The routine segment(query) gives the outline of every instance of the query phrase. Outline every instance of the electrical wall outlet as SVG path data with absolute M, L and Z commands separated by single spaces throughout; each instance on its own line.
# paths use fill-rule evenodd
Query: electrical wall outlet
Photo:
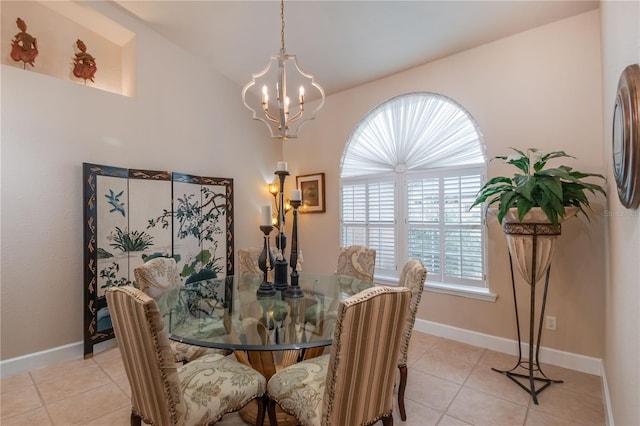
M 555 331 L 557 326 L 556 321 L 556 317 L 554 316 L 546 316 L 545 327 L 545 328 L 550 330 Z

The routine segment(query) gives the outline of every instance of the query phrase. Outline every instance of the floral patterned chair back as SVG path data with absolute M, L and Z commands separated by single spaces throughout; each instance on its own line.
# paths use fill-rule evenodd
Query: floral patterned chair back
M 173 354 L 156 301 L 136 288 L 129 286 L 109 288 L 106 297 L 112 319 L 115 335 L 131 390 L 131 424 L 140 425 L 142 420 L 146 423 L 161 425 L 213 424 L 227 413 L 241 408 L 256 397 L 259 405 L 259 415 L 266 384 L 264 377 L 255 370 L 219 354 L 207 355 L 180 367 L 176 367 Z M 235 379 L 242 376 L 241 381 Z
M 138 288 L 144 293 L 154 299 L 168 291 L 178 289 L 184 285 L 178 271 L 175 259 L 164 257 L 158 257 L 150 260 L 134 268 L 134 274 Z M 211 349 L 174 341 L 170 341 L 170 345 L 175 356 L 175 362 L 182 363 L 189 362 L 204 355 L 214 353 L 219 353 L 225 355 L 232 353 L 227 350 L 215 349 Z
M 183 284 L 178 271 L 175 259 L 164 257 L 158 257 L 150 260 L 134 268 L 134 275 L 138 288 L 146 294 L 155 299 L 156 299 L 162 294 L 169 290 L 181 287 Z
M 258 265 L 258 260 L 261 253 L 263 249 L 256 247 L 249 247 L 251 248 L 238 249 L 238 262 L 237 273 L 239 277 L 246 273 L 262 273 Z
M 363 246 L 355 245 L 347 247 L 341 247 L 338 259 L 336 273 L 339 275 L 343 275 L 357 278 L 366 281 L 373 282 L 373 280 L 375 269 L 376 251 Z

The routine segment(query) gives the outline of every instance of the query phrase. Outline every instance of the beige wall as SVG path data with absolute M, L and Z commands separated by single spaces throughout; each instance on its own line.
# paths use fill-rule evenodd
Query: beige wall
M 367 112 L 383 101 L 400 94 L 416 91 L 430 91 L 446 95 L 463 105 L 478 122 L 490 157 L 507 153 L 510 146 L 522 148 L 535 147 L 548 151 L 564 150 L 578 158 L 565 163 L 579 170 L 602 173 L 604 168 L 602 153 L 602 116 L 599 14 L 596 10 L 494 42 L 369 84 L 329 96 L 315 123 L 306 126 L 299 141 L 284 144 L 285 156 L 294 174 L 325 172 L 327 179 L 327 214 L 301 215 L 301 243 L 304 247 L 306 270 L 330 272 L 334 268 L 335 256 L 339 246 L 339 177 L 341 157 L 350 133 Z M 594 200 L 595 213 L 589 223 L 583 219 L 574 219 L 565 224 L 552 268 L 547 313 L 557 317 L 558 331 L 544 333 L 543 346 L 599 358 L 603 356 L 605 267 L 603 206 L 606 201 L 601 197 Z M 491 290 L 500 296 L 495 303 L 427 292 L 420 307 L 419 318 L 510 339 L 516 338 L 507 251 L 503 233 L 494 220 L 489 226 L 488 273 Z M 513 169 L 492 162 L 489 175 L 513 173 Z M 521 310 L 527 318 L 528 303 L 524 303 Z M 526 284 L 519 283 L 519 289 L 528 292 Z
M 281 145 L 267 137 L 265 130 L 252 121 L 240 98 L 241 88 L 207 68 L 196 63 L 192 57 L 149 30 L 112 4 L 88 2 L 137 35 L 137 97 L 129 98 L 9 65 L 2 65 L 1 96 L 2 117 L 1 198 L 1 360 L 83 341 L 83 323 L 82 162 L 156 170 L 171 170 L 199 175 L 234 178 L 236 248 L 261 244 L 259 206 L 271 201 L 264 184 L 272 179 L 276 161 L 281 158 Z
M 327 214 L 300 215 L 301 243 L 305 251 L 305 270 L 330 272 L 339 243 L 338 196 L 340 160 L 351 130 L 370 109 L 392 96 L 413 91 L 431 91 L 444 94 L 464 105 L 480 124 L 490 156 L 505 153 L 508 146 L 563 149 L 579 157 L 570 165 L 608 175 L 610 196 L 606 203 L 599 198 L 591 224 L 576 219 L 566 224 L 553 267 L 548 312 L 558 317 L 558 332 L 545 332 L 544 346 L 603 358 L 616 425 L 640 425 L 640 367 L 639 302 L 640 215 L 621 207 L 612 184 L 610 149 L 611 111 L 619 72 L 628 64 L 640 62 L 640 2 L 605 1 L 598 10 L 511 37 L 360 87 L 331 96 L 315 122 L 306 125 L 299 140 L 286 142 L 284 150 L 293 175 L 325 171 L 327 178 Z M 268 139 L 259 124 L 248 122 L 235 84 L 196 64 L 193 59 L 112 5 L 91 4 L 137 35 L 137 97 L 130 99 L 8 65 L 2 65 L 0 305 L 2 360 L 81 341 L 83 296 L 81 218 L 81 162 L 92 162 L 131 167 L 173 170 L 235 178 L 236 228 L 236 247 L 260 244 L 260 238 L 251 225 L 259 226 L 259 206 L 270 201 L 264 192 L 264 183 L 272 180 L 273 164 L 280 159 L 280 145 Z M 419 318 L 513 339 L 514 335 L 507 257 L 502 234 L 495 223 L 490 224 L 489 275 L 491 289 L 500 295 L 496 304 L 427 292 Z M 508 169 L 492 164 L 490 175 L 509 173 Z M 603 208 L 617 215 L 603 217 Z M 602 43 L 602 76 L 600 65 L 600 36 Z
M 611 140 L 612 114 L 619 76 L 625 67 L 633 63 L 640 64 L 640 3 L 636 1 L 606 1 L 601 3 L 603 74 L 603 87 L 604 155 L 610 194 L 607 207 L 611 215 L 607 218 L 608 238 L 608 248 L 607 252 L 608 270 L 606 293 L 606 316 L 604 366 L 606 380 L 608 384 L 614 423 L 618 425 L 640 425 L 640 406 L 637 399 L 640 391 L 640 210 L 629 210 L 624 208 L 617 197 L 611 163 Z

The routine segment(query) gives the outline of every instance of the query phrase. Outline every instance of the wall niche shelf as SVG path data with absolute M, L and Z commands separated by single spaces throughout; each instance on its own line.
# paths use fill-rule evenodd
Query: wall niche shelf
M 134 33 L 108 18 L 86 4 L 73 1 L 2 1 L 0 11 L 2 44 L 0 50 L 2 64 L 74 82 L 79 84 L 129 97 L 136 97 L 136 37 Z M 10 56 L 11 42 L 20 31 L 16 23 L 17 18 L 21 18 L 27 25 L 27 32 L 36 38 L 39 53 L 33 66 L 14 61 Z M 96 59 L 97 71 L 93 82 L 75 77 L 72 72 L 74 55 L 79 52 L 75 42 L 80 38 L 87 46 L 86 51 Z

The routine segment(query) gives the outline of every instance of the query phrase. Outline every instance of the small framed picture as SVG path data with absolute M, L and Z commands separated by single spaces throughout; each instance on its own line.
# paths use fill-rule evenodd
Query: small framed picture
M 325 173 L 314 173 L 316 174 L 301 175 L 296 177 L 296 184 L 302 195 L 302 205 L 299 210 L 300 213 L 323 213 L 326 211 L 325 206 Z

